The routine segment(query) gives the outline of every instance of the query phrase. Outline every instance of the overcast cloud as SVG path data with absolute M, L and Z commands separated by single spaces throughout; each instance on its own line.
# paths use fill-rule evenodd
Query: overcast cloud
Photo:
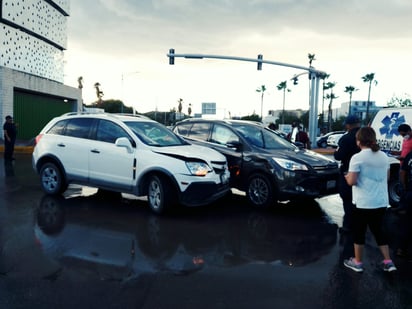
M 336 101 L 336 106 L 349 99 L 343 91 L 345 86 L 352 85 L 360 89 L 352 96 L 356 100 L 367 100 L 367 88 L 360 78 L 367 73 L 375 73 L 378 84 L 372 91 L 371 99 L 383 106 L 393 94 L 410 93 L 410 84 L 412 36 L 412 2 L 407 0 L 383 1 L 364 0 L 360 1 L 288 0 L 210 0 L 206 1 L 186 0 L 105 0 L 95 1 L 71 0 L 66 58 L 66 83 L 76 86 L 77 76 L 84 76 L 84 99 L 87 104 L 95 100 L 93 85 L 99 81 L 105 94 L 105 99 L 116 98 L 125 100 L 126 105 L 134 104 L 137 110 L 143 112 L 157 108 L 163 110 L 172 108 L 179 98 L 194 106 L 195 112 L 199 112 L 201 102 L 215 102 L 223 109 L 235 113 L 244 114 L 260 111 L 260 102 L 255 89 L 264 83 L 268 88 L 264 109 L 280 109 L 282 97 L 275 85 L 301 72 L 292 69 L 264 65 L 262 71 L 256 71 L 256 64 L 211 60 L 197 61 L 177 58 L 175 66 L 169 66 L 166 54 L 171 47 L 178 53 L 199 53 L 255 58 L 262 53 L 265 59 L 304 66 L 308 66 L 307 53 L 316 53 L 315 67 L 330 73 L 330 81 L 337 81 L 336 92 L 339 97 Z M 289 108 L 308 108 L 307 84 L 303 82 L 296 86 L 289 85 L 292 91 L 286 99 Z

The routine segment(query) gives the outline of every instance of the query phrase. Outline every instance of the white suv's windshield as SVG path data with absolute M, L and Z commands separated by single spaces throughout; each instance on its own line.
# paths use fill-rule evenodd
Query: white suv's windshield
M 233 124 L 233 127 L 249 142 L 253 145 L 260 148 L 269 149 L 296 149 L 296 147 L 288 141 L 269 130 L 264 129 L 257 126 L 249 125 L 237 124 Z
M 132 129 L 136 136 L 144 143 L 151 146 L 160 146 L 158 147 L 167 146 L 172 146 L 187 145 L 187 143 L 161 124 L 154 122 L 146 122 L 126 121 L 125 123 L 128 127 Z

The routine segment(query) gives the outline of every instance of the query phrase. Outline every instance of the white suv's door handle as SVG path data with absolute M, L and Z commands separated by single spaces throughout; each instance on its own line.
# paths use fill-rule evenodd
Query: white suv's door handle
M 57 144 L 58 147 L 65 147 L 65 144 L 61 143 Z
M 100 153 L 100 151 L 96 149 L 91 150 L 92 153 Z

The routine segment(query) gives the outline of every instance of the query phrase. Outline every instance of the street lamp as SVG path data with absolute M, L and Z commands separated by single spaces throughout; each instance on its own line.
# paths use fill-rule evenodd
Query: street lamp
M 127 76 L 140 73 L 139 71 L 134 71 L 132 72 L 123 72 L 121 75 L 121 88 L 122 98 L 121 113 L 123 113 L 124 99 L 124 80 L 125 76 Z M 135 114 L 134 104 L 133 106 L 132 104 L 133 114 Z

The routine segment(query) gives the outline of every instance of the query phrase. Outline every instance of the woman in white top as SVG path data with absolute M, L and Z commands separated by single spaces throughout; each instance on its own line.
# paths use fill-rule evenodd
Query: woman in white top
M 362 258 L 365 241 L 365 235 L 368 227 L 373 235 L 378 246 L 384 258 L 382 266 L 384 271 L 390 272 L 397 269 L 390 258 L 389 249 L 386 237 L 383 230 L 383 222 L 386 209 L 389 203 L 388 198 L 388 189 L 387 184 L 389 172 L 389 164 L 387 155 L 381 151 L 379 146 L 376 141 L 376 132 L 370 127 L 363 127 L 358 130 L 356 137 L 357 144 L 361 151 L 353 156 L 350 161 L 348 172 L 345 177 L 348 185 L 353 186 L 353 202 L 356 207 L 353 214 L 353 228 L 354 250 L 355 256 L 343 262 L 345 266 L 357 272 L 363 272 L 363 267 Z

